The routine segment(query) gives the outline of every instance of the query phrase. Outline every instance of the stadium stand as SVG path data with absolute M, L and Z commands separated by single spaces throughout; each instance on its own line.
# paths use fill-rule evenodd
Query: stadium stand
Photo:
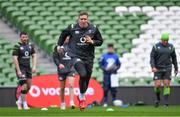
M 56 0 L 0 0 L 0 13 L 17 28 L 22 31 L 26 31 L 37 45 L 47 53 L 50 55 L 52 51 L 53 47 L 56 43 L 59 35 L 63 28 L 64 28 L 69 24 L 76 22 L 76 17 L 79 11 L 84 10 L 88 11 L 90 15 L 90 20 L 99 27 L 102 33 L 104 40 L 104 44 L 95 51 L 96 54 L 94 64 L 93 72 L 92 76 L 97 78 L 98 81 L 102 82 L 102 72 L 99 68 L 98 64 L 98 60 L 102 53 L 106 51 L 105 49 L 107 44 L 113 42 L 115 46 L 117 52 L 121 57 L 122 67 L 119 71 L 119 77 L 121 77 L 120 84 L 139 85 L 137 84 L 152 85 L 151 81 L 148 77 L 152 77 L 152 73 L 150 72 L 149 61 L 149 53 L 151 49 L 153 43 L 156 42 L 159 37 L 160 33 L 165 31 L 170 33 L 173 37 L 172 36 L 173 41 L 176 41 L 175 46 L 177 47 L 178 57 L 180 54 L 180 50 L 177 45 L 180 44 L 178 40 L 179 35 L 179 31 L 180 1 L 178 0 L 142 0 L 102 0 L 104 1 L 97 0 L 93 0 L 89 1 L 85 0 L 64 0 L 60 1 Z M 177 83 L 180 81 L 173 80 Z

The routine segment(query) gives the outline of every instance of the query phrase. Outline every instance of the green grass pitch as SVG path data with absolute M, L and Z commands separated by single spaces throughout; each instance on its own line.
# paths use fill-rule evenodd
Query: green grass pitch
M 29 110 L 16 110 L 18 109 L 14 107 L 4 108 L 0 108 L 0 116 L 6 117 L 9 116 L 23 116 L 21 117 L 29 116 L 27 117 L 34 116 L 32 117 L 38 116 L 49 117 L 53 116 L 53 117 L 57 116 L 74 117 L 80 117 L 78 116 L 85 117 L 104 117 L 109 116 L 107 117 L 116 116 L 130 116 L 128 117 L 135 116 L 133 117 L 138 116 L 144 117 L 151 116 L 155 117 L 156 116 L 170 116 L 168 117 L 174 116 L 178 116 L 180 117 L 180 106 L 171 106 L 168 108 L 161 106 L 159 108 L 155 108 L 152 106 L 129 106 L 128 108 L 114 107 L 108 107 L 108 108 L 112 108 L 115 110 L 111 112 L 106 111 L 107 108 L 101 107 L 98 107 L 86 108 L 84 112 L 80 112 L 78 108 L 77 108 L 73 110 L 68 108 L 64 111 L 63 111 L 58 108 L 48 108 L 48 110 L 46 111 L 42 111 L 41 109 L 37 108 L 32 108 Z

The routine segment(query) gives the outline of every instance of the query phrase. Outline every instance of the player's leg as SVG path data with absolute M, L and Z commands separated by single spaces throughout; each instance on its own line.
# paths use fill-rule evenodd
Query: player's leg
M 156 96 L 155 107 L 158 107 L 160 102 L 160 97 L 161 89 L 160 91 L 161 84 L 161 80 L 155 80 L 154 83 L 154 91 Z
M 68 80 L 69 92 L 70 105 L 73 110 L 75 108 L 74 101 L 74 76 L 68 76 Z
M 91 63 L 87 62 L 85 65 L 87 73 L 86 82 L 86 86 L 85 91 L 88 89 L 89 83 L 91 76 L 93 67 L 93 63 Z
M 21 97 L 22 99 L 23 108 L 26 110 L 30 109 L 28 106 L 26 99 L 26 96 L 30 89 L 32 80 L 29 78 L 26 80 L 26 83 L 22 85 Z
M 116 100 L 117 88 L 116 87 L 112 87 L 110 88 L 112 97 L 112 102 Z
M 86 68 L 84 63 L 81 61 L 77 61 L 74 65 L 75 70 L 77 71 L 80 77 L 79 83 L 80 93 L 78 97 L 79 103 L 79 107 L 82 112 L 84 108 L 85 110 L 86 105 L 85 98 L 85 94 L 87 86 L 86 82 L 87 74 Z
M 168 100 L 170 93 L 170 87 L 171 75 L 171 71 L 167 71 L 164 76 L 163 85 L 164 86 L 163 89 L 163 93 L 165 104 L 165 106 L 168 106 L 169 105 Z
M 161 88 L 160 90 L 161 85 L 161 81 L 162 73 L 158 72 L 157 72 L 155 73 L 154 74 L 154 92 L 156 96 L 155 105 L 155 107 L 158 107 L 160 102 L 160 98 Z
M 103 86 L 104 96 L 103 103 L 103 107 L 107 107 L 108 105 L 108 92 L 110 88 L 110 80 L 109 75 L 104 74 L 103 81 Z
M 64 99 L 65 85 L 66 79 L 66 75 L 61 74 L 59 77 L 60 83 L 60 98 L 61 102 L 60 106 L 61 110 L 65 110 L 66 109 L 66 105 Z
M 17 74 L 17 70 L 16 73 L 19 83 L 18 85 L 19 89 L 18 92 L 15 93 L 20 93 L 16 95 L 20 95 L 17 97 L 17 99 L 16 103 L 19 110 L 22 110 L 23 108 L 23 102 L 25 99 L 26 89 L 27 83 L 26 85 L 27 80 L 25 76 L 25 70 L 23 69 L 21 69 L 22 75 L 20 78 Z
M 74 66 L 80 77 L 79 83 L 80 91 L 79 99 L 82 100 L 86 99 L 85 98 L 86 84 L 87 70 L 86 72 L 85 64 L 81 61 L 78 62 L 74 65 L 76 66 Z

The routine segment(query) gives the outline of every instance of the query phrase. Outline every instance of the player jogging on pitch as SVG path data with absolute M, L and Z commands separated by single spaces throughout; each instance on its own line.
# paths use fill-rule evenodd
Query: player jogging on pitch
M 20 42 L 19 42 L 14 46 L 12 56 L 13 54 L 13 61 L 15 65 L 15 68 L 16 72 L 19 82 L 19 84 L 21 87 L 20 95 L 17 98 L 19 99 L 16 102 L 17 105 L 19 110 L 23 109 L 28 110 L 29 108 L 26 101 L 26 95 L 28 92 L 31 86 L 32 73 L 35 73 L 36 71 L 36 53 L 34 47 L 31 43 L 29 43 L 28 39 L 28 35 L 26 33 L 22 32 L 21 31 L 20 38 Z M 32 68 L 31 70 L 30 62 L 30 58 L 32 55 Z
M 80 76 L 79 84 L 80 90 L 80 94 L 78 97 L 79 103 L 79 107 L 81 111 L 84 109 L 85 109 L 86 105 L 85 93 L 88 87 L 89 81 L 91 76 L 93 65 L 94 54 L 95 46 L 101 46 L 103 42 L 102 36 L 101 35 L 97 27 L 93 25 L 88 22 L 88 13 L 86 12 L 80 12 L 79 16 L 78 17 L 78 22 L 79 23 L 70 25 L 65 29 L 63 30 L 59 38 L 58 43 L 58 50 L 60 53 L 63 52 L 63 45 L 65 40 L 67 36 L 70 36 L 70 39 L 68 45 L 68 54 L 71 58 L 72 56 L 72 62 L 74 66 L 74 67 Z
M 74 88 L 74 82 L 75 70 L 72 65 L 71 62 L 71 57 L 69 57 L 67 53 L 69 52 L 65 51 L 67 50 L 67 46 L 69 38 L 67 38 L 63 46 L 64 46 L 64 52 L 65 50 L 64 54 L 62 52 L 61 54 L 57 52 L 57 46 L 55 46 L 53 54 L 53 58 L 54 62 L 56 65 L 57 66 L 58 78 L 61 84 L 59 85 L 61 86 L 60 93 L 61 104 L 60 105 L 61 110 L 65 110 L 66 109 L 66 105 L 64 99 L 65 88 L 66 80 L 70 81 L 68 83 L 69 87 L 69 91 L 70 105 L 73 110 L 75 107 L 73 99 L 74 99 L 74 91 L 73 86 Z
M 174 65 L 175 73 L 176 76 L 178 72 L 178 67 L 177 62 L 175 48 L 172 44 L 168 43 L 169 39 L 169 34 L 165 33 L 161 35 L 161 42 L 158 43 L 153 46 L 150 56 L 150 62 L 152 70 L 152 72 L 154 72 L 154 91 L 156 95 L 157 98 L 155 102 L 155 107 L 158 107 L 160 102 L 160 92 L 161 92 L 160 88 L 161 84 L 161 79 L 163 83 L 164 88 L 163 86 L 163 88 L 164 104 L 167 108 L 169 104 L 168 102 L 168 98 L 170 94 L 170 84 L 171 78 L 172 64 Z

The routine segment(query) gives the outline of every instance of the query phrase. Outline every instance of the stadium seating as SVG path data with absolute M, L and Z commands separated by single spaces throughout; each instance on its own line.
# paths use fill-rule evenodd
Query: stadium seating
M 60 33 L 67 25 L 75 22 L 77 17 L 78 12 L 82 10 L 87 10 L 90 15 L 89 17 L 90 21 L 97 25 L 102 33 L 104 40 L 104 44 L 95 51 L 95 56 L 93 72 L 92 76 L 97 78 L 98 81 L 102 82 L 102 72 L 99 68 L 98 64 L 98 60 L 102 53 L 106 52 L 106 45 L 113 42 L 117 52 L 121 57 L 122 64 L 122 68 L 118 71 L 119 75 L 122 79 L 130 77 L 152 77 L 152 73 L 150 72 L 149 61 L 149 54 L 153 43 L 155 43 L 159 37 L 161 32 L 167 31 L 172 34 L 177 36 L 172 37 L 173 41 L 177 41 L 179 44 L 178 37 L 180 34 L 179 26 L 180 6 L 179 8 L 180 2 L 176 0 L 171 1 L 167 0 L 109 0 L 90 0 L 92 1 L 79 0 L 75 1 L 71 0 L 64 0 L 60 1 L 56 0 L 2 0 L 0 3 L 0 13 L 17 28 L 20 30 L 26 31 L 37 45 L 46 52 L 51 55 L 53 47 L 56 43 L 58 39 Z M 137 85 L 146 82 L 140 80 L 135 83 L 127 83 L 133 85 L 131 84 Z M 124 82 L 130 82 L 127 80 L 123 81 Z M 178 57 L 180 54 L 178 51 Z M 125 83 L 121 83 L 122 85 Z

